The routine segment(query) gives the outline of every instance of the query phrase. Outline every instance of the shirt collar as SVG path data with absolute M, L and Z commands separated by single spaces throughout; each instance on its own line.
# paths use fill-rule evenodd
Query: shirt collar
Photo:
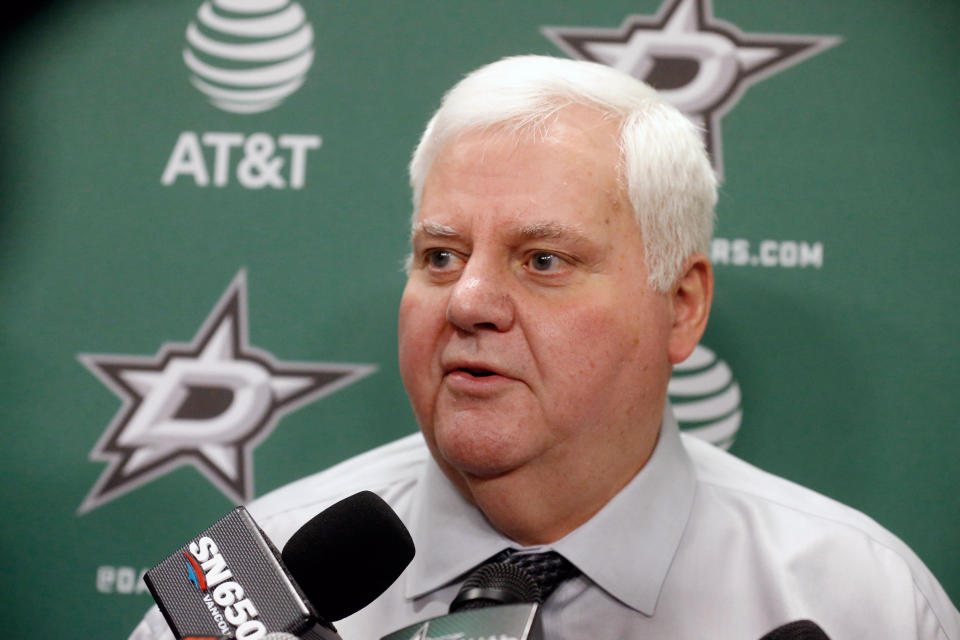
M 492 527 L 480 510 L 469 503 L 447 479 L 432 456 L 428 456 L 421 480 L 417 485 L 411 522 L 411 533 L 418 549 L 406 573 L 405 597 L 416 598 L 450 583 L 491 556 L 508 547 L 518 547 L 516 543 Z
M 693 465 L 682 444 L 676 422 L 668 405 L 665 409 L 657 444 L 649 460 L 633 479 L 591 519 L 559 541 L 545 547 L 555 549 L 575 565 L 598 586 L 623 603 L 647 615 L 653 615 L 662 584 L 678 547 L 692 507 L 695 488 Z M 492 527 L 479 510 L 466 501 L 446 478 L 431 457 L 419 485 L 412 533 L 418 547 L 426 551 L 415 556 L 408 572 L 405 593 L 408 598 L 415 598 L 448 584 L 502 549 L 519 546 Z

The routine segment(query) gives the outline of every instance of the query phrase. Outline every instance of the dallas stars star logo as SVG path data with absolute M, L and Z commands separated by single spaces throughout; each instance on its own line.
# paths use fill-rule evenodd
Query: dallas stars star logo
M 744 33 L 730 23 L 714 18 L 711 0 L 667 0 L 655 16 L 629 15 L 618 28 L 542 27 L 543 34 L 572 57 L 606 64 L 648 83 L 704 130 L 706 147 L 718 176 L 723 176 L 721 118 L 734 107 L 748 87 L 819 53 L 841 41 L 831 36 Z
M 277 361 L 270 353 L 248 345 L 246 277 L 241 269 L 190 343 L 164 343 L 155 356 L 80 354 L 78 359 L 124 402 L 89 456 L 95 461 L 106 461 L 108 465 L 78 510 L 81 514 L 112 500 L 183 465 L 193 465 L 234 502 L 247 502 L 253 497 L 252 450 L 269 435 L 283 415 L 338 390 L 373 372 L 376 366 L 356 364 Z

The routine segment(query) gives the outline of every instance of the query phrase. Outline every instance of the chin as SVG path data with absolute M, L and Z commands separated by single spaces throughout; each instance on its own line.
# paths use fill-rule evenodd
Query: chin
M 531 457 L 529 443 L 525 443 L 510 429 L 505 430 L 462 424 L 438 424 L 434 432 L 436 452 L 444 462 L 465 477 L 488 479 L 503 475 L 525 464 Z

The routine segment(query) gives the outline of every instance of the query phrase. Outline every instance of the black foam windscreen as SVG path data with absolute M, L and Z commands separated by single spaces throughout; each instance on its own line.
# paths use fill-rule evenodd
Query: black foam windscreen
M 796 620 L 776 628 L 763 636 L 760 640 L 830 640 L 824 631 L 815 623 L 809 620 Z
M 377 495 L 368 490 L 353 495 L 329 507 L 302 526 L 289 540 L 281 553 L 282 561 L 308 600 L 327 621 L 339 620 L 359 610 L 371 602 L 396 580 L 415 555 L 414 545 L 408 531 L 394 511 Z M 337 549 L 335 555 L 324 552 Z

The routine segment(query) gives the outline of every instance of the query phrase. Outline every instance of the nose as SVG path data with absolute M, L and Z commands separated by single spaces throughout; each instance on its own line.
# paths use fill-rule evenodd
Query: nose
M 468 260 L 463 272 L 453 287 L 447 304 L 446 317 L 449 322 L 462 331 L 473 333 L 486 329 L 503 332 L 511 328 L 515 318 L 515 308 L 508 291 L 506 270 L 498 268 L 494 261 L 479 255 L 475 252 Z

